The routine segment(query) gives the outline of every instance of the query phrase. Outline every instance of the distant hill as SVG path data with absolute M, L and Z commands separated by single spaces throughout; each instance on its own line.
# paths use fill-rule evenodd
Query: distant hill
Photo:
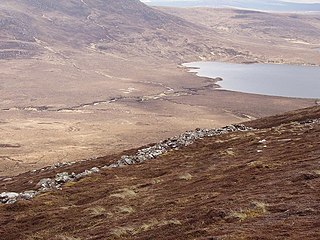
M 246 40 L 242 41 L 246 46 L 234 47 L 240 43 L 239 36 L 249 28 L 253 30 L 250 35 L 263 34 L 257 41 L 265 40 L 274 34 L 276 38 L 267 41 L 273 41 L 282 38 L 296 40 L 300 42 L 307 41 L 309 37 L 317 36 L 318 23 L 319 19 L 315 16 L 311 19 L 300 16 L 280 16 L 272 14 L 266 14 L 261 22 L 261 14 L 244 11 L 238 12 L 234 17 L 227 19 L 224 23 L 228 24 L 237 18 L 237 25 L 226 28 L 222 26 L 214 27 L 219 22 L 213 17 L 216 13 L 205 10 L 194 10 L 187 9 L 183 11 L 161 8 L 150 7 L 137 0 L 81 0 L 77 1 L 51 0 L 2 0 L 0 4 L 0 25 L 1 29 L 0 44 L 0 59 L 28 58 L 38 56 L 48 52 L 56 54 L 65 59 L 69 57 L 75 51 L 91 50 L 97 52 L 102 51 L 108 53 L 122 54 L 126 57 L 135 56 L 143 57 L 147 56 L 157 59 L 165 59 L 176 63 L 189 61 L 197 59 L 206 60 L 237 59 L 237 61 L 257 61 L 265 61 L 260 56 L 256 54 L 256 50 L 246 49 L 250 42 Z M 232 35 L 226 37 L 220 29 L 236 28 Z M 290 33 L 282 34 L 282 29 Z M 253 24 L 247 21 L 253 19 Z M 301 24 L 300 19 L 306 22 Z M 265 42 L 261 45 L 266 46 Z
M 49 0 L 4 0 L 0 2 L 0 24 L 1 28 L 0 47 L 0 58 L 9 58 L 30 57 L 39 53 L 50 50 L 51 45 L 68 48 L 79 49 L 86 47 L 96 48 L 102 50 L 123 52 L 131 54 L 145 54 L 164 55 L 168 54 L 176 48 L 187 48 L 188 41 L 188 36 L 197 35 L 197 28 L 192 24 L 180 18 L 170 15 L 149 7 L 137 0 L 83 0 L 79 1 Z
M 217 7 L 215 8 L 228 7 L 239 8 L 260 10 L 265 11 L 274 11 L 291 12 L 314 11 L 320 11 L 320 3 L 297 3 L 278 0 L 271 0 L 267 1 L 255 0 L 248 1 L 244 0 L 240 0 L 236 1 L 232 0 L 188 0 L 173 1 L 165 0 L 146 0 L 145 2 L 150 5 L 157 6 L 163 6 L 186 7 Z

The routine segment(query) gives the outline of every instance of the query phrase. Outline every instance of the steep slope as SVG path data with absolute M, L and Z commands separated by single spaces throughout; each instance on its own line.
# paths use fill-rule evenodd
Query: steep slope
M 16 204 L 0 205 L 0 232 L 3 239 L 167 239 L 319 239 L 320 210 L 319 201 L 320 174 L 319 169 L 320 130 L 319 111 L 320 107 L 311 108 L 256 121 L 247 124 L 263 127 L 261 129 L 233 132 L 198 140 L 193 144 L 176 151 L 172 151 L 152 161 L 125 167 L 104 170 L 75 182 L 70 182 L 63 186 L 63 191 L 51 191 L 41 194 L 30 201 L 18 201 Z M 0 186 L 0 191 L 31 189 L 41 178 L 54 176 L 59 171 L 79 172 L 89 168 L 114 162 L 120 156 L 109 156 L 104 158 L 94 160 L 63 168 L 23 174 L 12 179 L 2 179 Z M 137 150 L 132 150 L 123 154 L 132 154 Z
M 112 52 L 143 55 L 149 53 L 166 55 L 175 48 L 187 48 L 188 38 L 199 33 L 195 25 L 179 18 L 149 7 L 137 0 L 82 0 L 67 1 L 59 0 L 55 1 L 49 0 L 23 0 L 19 1 L 15 0 L 5 0 L 0 2 L 0 23 L 4 32 L 0 40 L 2 58 L 10 58 L 22 56 L 31 56 L 41 51 L 66 48 L 69 52 L 73 49 L 81 49 L 85 47 Z

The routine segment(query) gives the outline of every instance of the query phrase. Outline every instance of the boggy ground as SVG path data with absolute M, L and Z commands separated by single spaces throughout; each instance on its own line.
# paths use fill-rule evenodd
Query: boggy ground
M 31 201 L 20 201 L 15 204 L 0 206 L 0 233 L 2 239 L 171 239 L 319 239 L 320 216 L 319 195 L 317 190 L 320 186 L 319 152 L 320 146 L 320 123 L 309 124 L 307 120 L 320 118 L 320 107 L 313 107 L 273 117 L 246 123 L 259 129 L 254 131 L 233 133 L 199 140 L 190 146 L 180 150 L 171 152 L 155 160 L 138 165 L 108 170 L 65 186 L 62 191 L 49 192 L 38 196 Z M 1 183 L 0 191 L 17 191 L 29 189 L 36 184 L 37 180 L 46 176 L 54 177 L 55 172 L 26 173 Z M 120 156 L 114 155 L 82 163 L 58 171 L 79 171 L 94 166 L 112 162 Z
M 314 105 L 315 99 L 296 99 L 273 97 L 224 91 L 217 91 L 214 81 L 189 74 L 186 69 L 180 68 L 163 60 L 155 62 L 148 58 L 124 59 L 88 51 L 79 55 L 75 54 L 71 59 L 57 61 L 31 60 L 18 62 L 14 60 L 5 62 L 1 71 L 3 77 L 0 82 L 0 176 L 15 175 L 26 171 L 43 167 L 57 162 L 76 161 L 96 156 L 118 153 L 122 151 L 160 140 L 197 127 L 212 128 L 296 109 Z

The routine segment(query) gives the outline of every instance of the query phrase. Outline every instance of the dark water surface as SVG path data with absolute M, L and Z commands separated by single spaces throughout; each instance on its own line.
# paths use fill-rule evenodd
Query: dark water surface
M 198 76 L 211 78 L 222 77 L 222 81 L 217 82 L 221 89 L 249 93 L 261 94 L 265 95 L 291 97 L 306 98 L 320 98 L 320 67 L 276 64 L 239 64 L 215 62 L 193 62 L 183 64 L 183 66 L 190 68 L 190 72 L 195 72 Z

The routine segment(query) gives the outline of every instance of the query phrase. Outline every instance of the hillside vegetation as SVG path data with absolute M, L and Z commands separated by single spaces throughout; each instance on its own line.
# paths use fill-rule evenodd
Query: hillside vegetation
M 320 136 L 320 107 L 314 107 L 247 123 L 247 125 L 258 129 L 241 132 L 233 132 L 216 136 L 203 138 L 188 146 L 165 154 L 154 160 L 139 164 L 104 170 L 75 182 L 66 183 L 61 190 L 52 191 L 36 196 L 32 201 L 19 201 L 14 204 L 0 205 L 0 231 L 2 239 L 177 239 L 319 239 L 320 209 L 319 202 L 320 172 L 319 166 Z M 114 162 L 121 156 L 114 155 L 73 165 L 62 169 L 49 170 L 33 173 L 29 172 L 7 180 L 2 179 L 0 191 L 21 191 L 34 186 L 41 178 L 54 176 L 58 171 L 78 172 L 95 166 L 99 166 Z M 134 149 L 122 154 L 134 154 Z

